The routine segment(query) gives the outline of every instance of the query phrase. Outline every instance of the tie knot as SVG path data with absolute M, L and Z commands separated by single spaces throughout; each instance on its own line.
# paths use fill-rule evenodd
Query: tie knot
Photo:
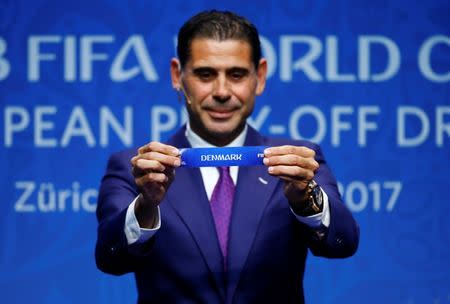
M 218 168 L 220 175 L 229 175 L 230 173 L 230 168 L 228 167 L 218 167 Z

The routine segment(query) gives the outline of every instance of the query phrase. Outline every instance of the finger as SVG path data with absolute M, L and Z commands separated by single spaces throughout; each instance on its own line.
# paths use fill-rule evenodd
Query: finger
M 276 165 L 278 166 L 269 166 L 268 171 L 268 173 L 274 176 L 283 177 L 287 177 L 291 178 L 295 180 L 312 180 L 314 176 L 314 172 L 311 170 L 296 166 L 295 166 Z
M 135 178 L 135 179 L 140 177 L 146 174 L 147 172 L 147 171 L 139 169 L 138 167 L 133 166 L 132 169 L 132 174 Z
M 294 177 L 286 175 L 277 175 L 276 177 L 281 179 L 287 182 L 296 183 L 303 182 L 307 184 L 310 180 L 306 179 L 307 178 L 302 178 Z
M 148 152 L 137 155 L 135 161 L 136 163 L 139 159 L 143 159 L 157 161 L 163 164 L 164 165 L 175 167 L 179 167 L 181 163 L 181 159 L 180 156 L 173 156 L 161 153 L 162 152 L 158 152 L 150 151 L 152 152 Z
M 319 165 L 317 161 L 313 158 L 311 157 L 307 158 L 292 154 L 288 154 L 286 155 L 280 155 L 268 157 L 264 157 L 263 161 L 266 166 L 284 165 L 297 166 L 298 166 L 315 171 L 318 169 Z
M 150 170 L 154 172 L 165 172 L 163 171 L 167 168 L 160 162 L 155 160 L 141 159 L 143 158 L 136 160 L 136 167 L 143 170 Z
M 174 180 L 175 176 L 175 172 L 174 168 L 168 167 L 167 167 L 165 171 L 164 170 L 164 174 L 168 177 L 168 179 L 167 183 L 169 184 Z
M 276 176 L 279 178 L 287 182 L 298 182 L 298 180 L 288 176 Z
M 155 186 L 155 184 L 163 184 L 169 181 L 168 177 L 163 173 L 153 172 L 144 175 L 138 178 L 136 178 L 136 184 L 140 187 L 144 187 Z
M 292 154 L 304 157 L 315 157 L 315 151 L 307 147 L 303 146 L 283 145 L 285 146 L 280 146 L 272 147 L 265 149 L 264 153 L 266 157 L 277 155 L 283 155 Z
M 178 156 L 180 155 L 180 151 L 176 147 L 169 145 L 164 144 L 159 142 L 153 141 L 143 146 L 138 149 L 138 154 L 142 154 L 153 151 L 155 152 L 159 152 L 163 154 L 174 156 Z

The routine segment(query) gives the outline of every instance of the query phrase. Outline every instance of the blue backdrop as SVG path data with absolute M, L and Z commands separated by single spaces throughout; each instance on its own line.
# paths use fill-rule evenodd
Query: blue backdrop
M 95 213 L 97 190 L 109 154 L 114 151 L 166 138 L 184 121 L 185 115 L 170 84 L 169 61 L 174 54 L 175 36 L 183 21 L 200 10 L 208 8 L 231 9 L 247 17 L 259 27 L 264 53 L 270 64 L 268 86 L 264 95 L 259 98 L 251 122 L 256 128 L 269 135 L 308 139 L 320 143 L 339 181 L 341 194 L 361 226 L 360 249 L 352 259 L 330 260 L 309 256 L 305 283 L 307 300 L 311 303 L 450 303 L 450 226 L 447 219 L 450 211 L 450 85 L 450 3 L 446 0 L 413 2 L 401 1 L 227 1 L 226 6 L 220 1 L 105 1 L 0 0 L 0 82 L 1 136 L 0 156 L 2 195 L 0 207 L 0 303 L 133 303 L 137 299 L 133 276 L 112 277 L 96 270 L 93 253 L 96 235 Z

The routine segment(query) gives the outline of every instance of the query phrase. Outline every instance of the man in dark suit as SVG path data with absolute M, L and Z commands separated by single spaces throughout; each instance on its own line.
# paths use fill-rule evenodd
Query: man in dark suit
M 96 263 L 102 271 L 118 275 L 130 272 L 135 272 L 139 303 L 304 303 L 302 282 L 308 248 L 316 255 L 332 258 L 352 256 L 358 247 L 359 229 L 351 214 L 342 203 L 335 180 L 319 147 L 313 143 L 264 137 L 246 123 L 253 109 L 256 96 L 262 94 L 265 86 L 267 63 L 262 57 L 257 29 L 246 19 L 229 12 L 208 11 L 198 14 L 185 23 L 178 33 L 178 58 L 171 61 L 172 86 L 184 97 L 189 116 L 188 122 L 167 143 L 151 142 L 134 151 L 127 151 L 112 155 L 100 188 L 97 213 L 99 223 L 96 250 Z M 226 146 L 269 146 L 264 152 L 264 166 L 219 168 L 205 167 L 198 169 L 180 167 L 180 148 L 193 147 L 221 147 Z

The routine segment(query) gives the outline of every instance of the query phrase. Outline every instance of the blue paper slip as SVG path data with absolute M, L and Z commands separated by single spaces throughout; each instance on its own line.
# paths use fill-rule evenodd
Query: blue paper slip
M 229 147 L 207 148 L 190 148 L 180 149 L 181 153 L 181 166 L 194 168 L 197 167 L 210 167 L 233 166 L 252 166 L 263 165 L 264 150 L 269 147 L 263 146 L 244 146 L 240 147 Z

